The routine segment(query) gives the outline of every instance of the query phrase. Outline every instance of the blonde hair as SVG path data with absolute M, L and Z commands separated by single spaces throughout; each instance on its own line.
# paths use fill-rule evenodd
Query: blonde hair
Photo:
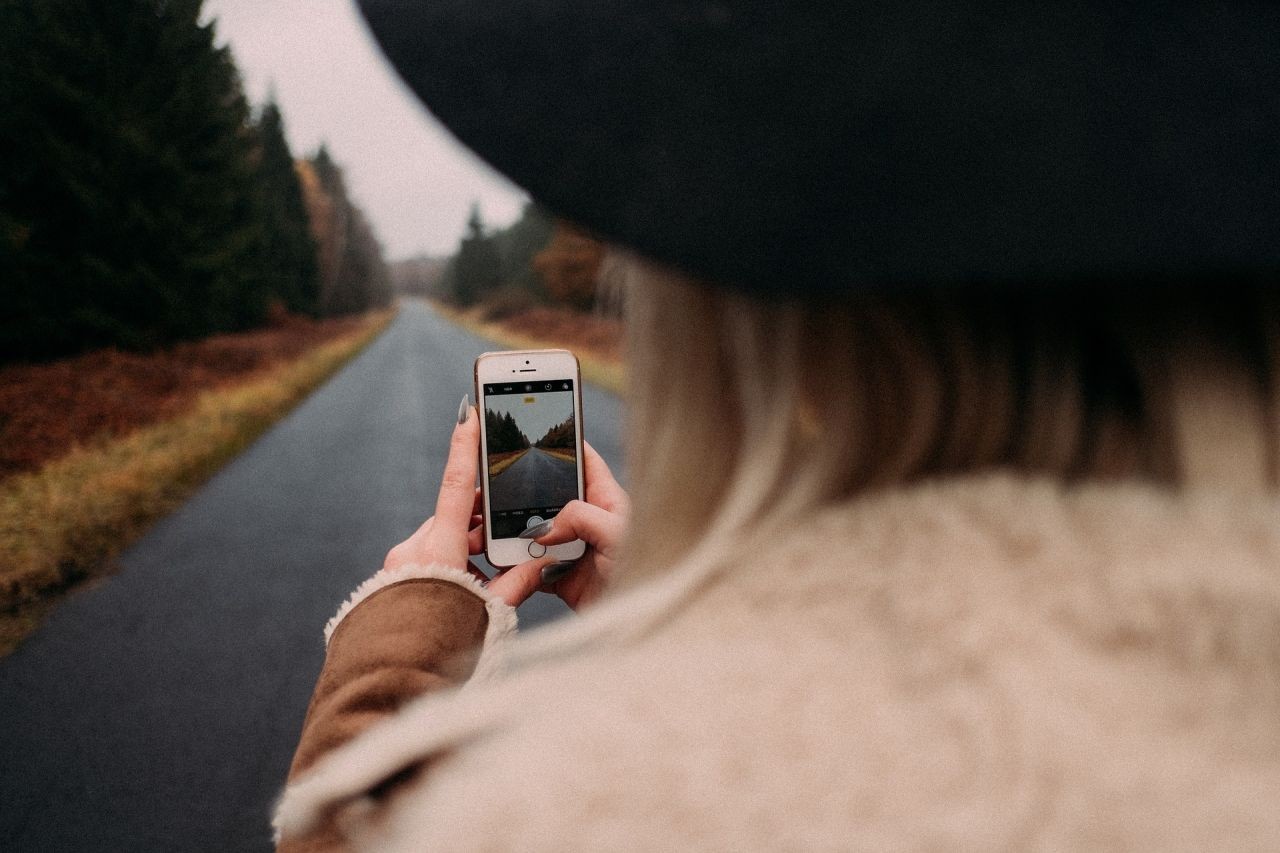
M 1002 468 L 1061 479 L 1142 478 L 1172 487 L 1235 467 L 1264 488 L 1275 488 L 1279 472 L 1280 313 L 1272 287 L 1257 284 L 1156 286 L 938 290 L 860 295 L 842 300 L 772 302 L 701 284 L 634 258 L 614 259 L 609 270 L 627 294 L 629 386 L 629 481 L 633 502 L 628 577 L 639 578 L 689 557 L 706 540 L 787 522 L 820 506 L 872 490 L 939 476 Z M 1245 437 L 1226 442 L 1224 428 Z

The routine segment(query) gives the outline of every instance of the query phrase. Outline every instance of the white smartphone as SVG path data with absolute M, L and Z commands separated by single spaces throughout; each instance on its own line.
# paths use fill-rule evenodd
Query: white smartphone
M 481 418 L 480 460 L 486 559 L 496 567 L 510 567 L 526 560 L 546 555 L 561 560 L 574 560 L 585 554 L 585 543 L 580 540 L 548 547 L 518 536 L 521 532 L 556 516 L 567 502 L 584 497 L 580 367 L 577 359 L 569 350 L 553 349 L 483 353 L 475 362 L 475 397 Z

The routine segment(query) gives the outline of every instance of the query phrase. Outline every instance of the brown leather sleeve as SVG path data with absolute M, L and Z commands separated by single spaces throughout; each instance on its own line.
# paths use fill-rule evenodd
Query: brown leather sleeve
M 431 691 L 461 684 L 472 676 L 489 622 L 483 601 L 473 593 L 447 580 L 419 579 L 399 582 L 377 591 L 353 608 L 336 628 L 330 640 L 323 668 L 310 703 L 289 775 L 290 782 L 332 750 L 358 735 L 371 724 L 395 712 L 406 702 Z M 340 839 L 328 825 L 304 838 L 286 840 L 278 849 L 289 853 L 340 849 Z

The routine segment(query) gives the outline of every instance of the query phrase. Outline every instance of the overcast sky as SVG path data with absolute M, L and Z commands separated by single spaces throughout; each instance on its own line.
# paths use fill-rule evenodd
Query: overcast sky
M 459 145 L 419 104 L 381 57 L 351 0 L 205 0 L 204 19 L 217 19 L 217 41 L 230 46 L 250 100 L 257 107 L 274 88 L 295 157 L 311 154 L 323 140 L 345 171 L 352 196 L 368 215 L 391 261 L 422 253 L 451 254 L 464 229 L 472 201 L 479 201 L 486 223 L 505 226 L 516 218 L 526 196 Z
M 572 391 L 557 392 L 523 395 L 494 395 L 485 397 L 485 408 L 497 414 L 511 413 L 519 428 L 531 442 L 538 442 L 550 428 L 573 416 Z

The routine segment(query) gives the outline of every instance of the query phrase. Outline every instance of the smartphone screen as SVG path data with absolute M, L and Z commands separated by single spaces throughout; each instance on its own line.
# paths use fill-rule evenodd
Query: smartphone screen
M 553 517 L 569 502 L 582 496 L 579 492 L 577 424 L 575 414 L 575 383 L 572 378 L 548 381 L 500 383 L 485 383 L 483 387 L 486 492 L 493 540 L 513 538 L 528 527 Z

